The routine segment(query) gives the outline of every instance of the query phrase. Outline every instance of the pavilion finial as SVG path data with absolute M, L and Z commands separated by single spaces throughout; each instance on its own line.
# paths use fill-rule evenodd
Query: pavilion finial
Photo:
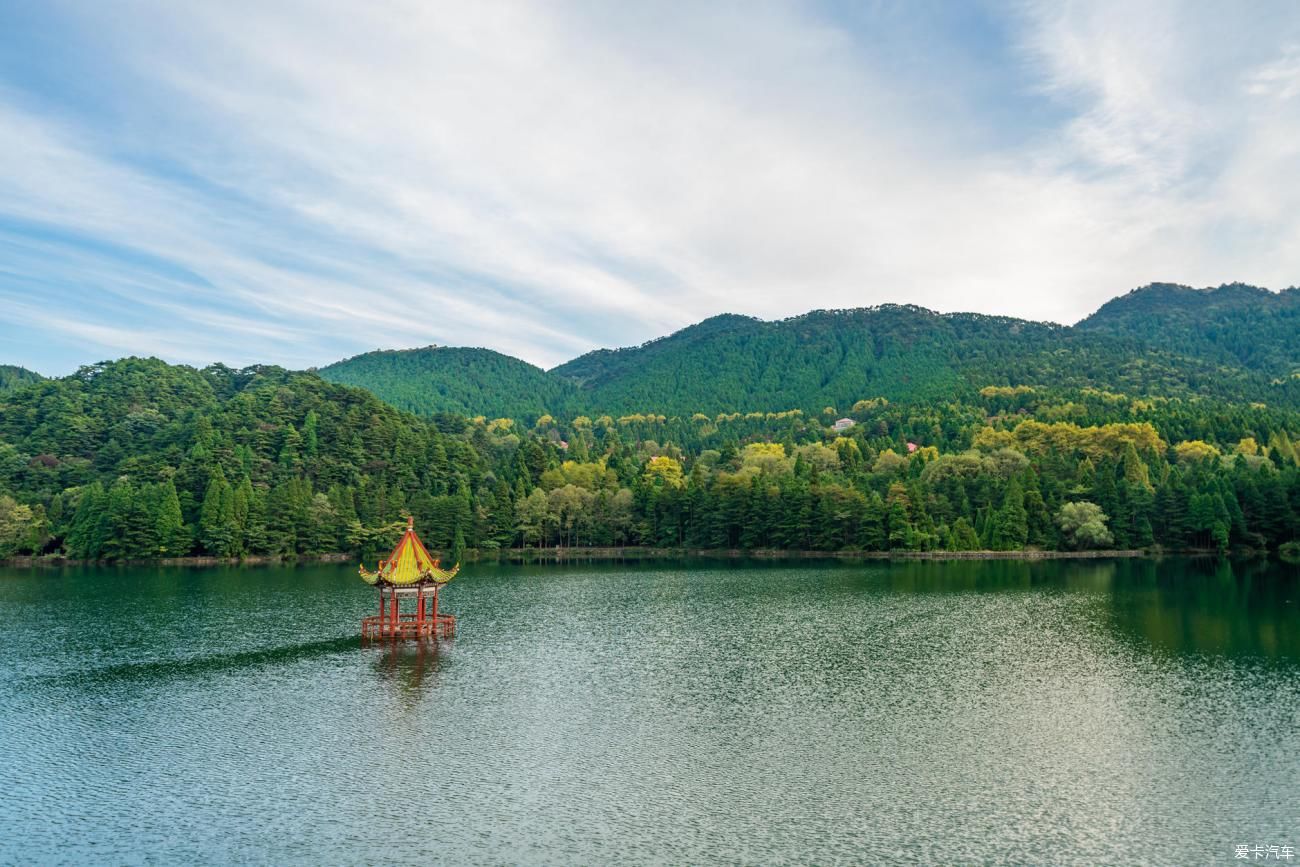
M 408 516 L 408 531 L 413 530 L 413 526 L 414 522 L 413 516 Z

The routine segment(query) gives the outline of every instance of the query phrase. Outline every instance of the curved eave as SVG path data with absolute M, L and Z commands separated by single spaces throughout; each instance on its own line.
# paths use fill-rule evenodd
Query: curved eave
M 443 570 L 437 567 L 412 575 L 395 574 L 384 578 L 386 583 L 396 586 L 412 586 L 426 581 L 441 585 L 448 583 L 459 573 L 459 563 L 450 570 Z
M 436 567 L 416 575 L 412 578 L 404 579 L 401 575 L 367 571 L 363 566 L 359 568 L 358 573 L 362 580 L 367 584 L 373 586 L 381 583 L 393 586 L 410 586 L 427 581 L 441 586 L 446 584 L 455 578 L 459 571 L 460 566 L 458 564 L 449 570 L 443 570 Z

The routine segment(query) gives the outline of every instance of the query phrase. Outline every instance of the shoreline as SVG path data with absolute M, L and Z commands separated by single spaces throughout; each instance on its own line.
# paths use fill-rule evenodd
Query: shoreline
M 536 563 L 540 562 L 668 560 L 694 559 L 707 560 L 815 560 L 856 561 L 927 560 L 931 561 L 1109 559 L 1157 558 L 1163 556 L 1202 556 L 1214 552 L 1192 551 L 1169 552 L 1140 549 L 1115 549 L 1080 551 L 1035 550 L 1007 551 L 816 551 L 769 549 L 721 549 L 626 547 L 523 548 L 499 549 L 492 551 L 467 550 L 464 562 Z M 0 559 L 1 567 L 56 567 L 134 565 L 181 567 L 251 566 L 281 564 L 346 563 L 359 559 L 354 553 L 336 552 L 320 555 L 272 556 L 261 555 L 236 558 L 203 556 L 111 561 L 31 556 Z
M 1159 556 L 1154 553 L 1140 549 L 1081 551 L 1028 550 L 1018 551 L 822 551 L 771 549 L 716 549 L 617 547 L 583 547 L 581 548 L 503 549 L 493 557 L 476 558 L 513 562 L 585 560 L 725 559 L 730 560 L 752 559 L 763 560 L 807 560 L 824 559 L 845 561 L 928 560 L 1026 560 L 1138 558 Z

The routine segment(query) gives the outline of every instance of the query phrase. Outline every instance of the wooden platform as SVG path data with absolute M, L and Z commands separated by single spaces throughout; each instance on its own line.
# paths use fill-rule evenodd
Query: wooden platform
M 409 639 L 435 637 L 454 637 L 456 621 L 454 615 L 440 614 L 421 619 L 415 614 L 402 613 L 395 622 L 391 617 L 371 616 L 364 618 L 362 622 L 362 638 L 367 639 Z

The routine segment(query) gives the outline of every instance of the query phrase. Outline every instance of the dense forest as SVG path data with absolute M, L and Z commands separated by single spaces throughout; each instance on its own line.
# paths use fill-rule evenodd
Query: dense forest
M 638 347 L 590 352 L 549 372 L 487 350 L 426 349 L 361 355 L 321 370 L 325 378 L 366 388 L 394 405 L 421 415 L 450 412 L 533 421 L 547 413 L 559 418 L 653 412 L 671 415 L 798 409 L 817 413 L 825 406 L 847 407 L 867 394 L 899 401 L 969 400 L 986 385 L 1108 389 L 1136 396 L 1221 399 L 1300 409 L 1300 291 L 1273 292 L 1236 285 L 1201 291 L 1157 283 L 1113 300 L 1074 328 L 978 314 L 938 314 L 918 307 L 891 305 L 865 309 L 814 312 L 774 323 L 736 315 L 718 316 Z
M 395 409 L 362 390 L 275 368 L 192 368 L 133 358 L 84 368 L 70 377 L 34 382 L 0 395 L 0 557 L 27 553 L 123 559 L 199 554 L 222 556 L 310 554 L 346 550 L 372 557 L 391 542 L 404 514 L 413 514 L 426 541 L 454 560 L 466 549 L 536 546 L 636 545 L 755 549 L 901 551 L 1056 548 L 1275 549 L 1300 537 L 1299 415 L 1287 409 L 1187 396 L 1154 397 L 1086 387 L 989 384 L 973 391 L 896 400 L 867 393 L 836 409 L 737 412 L 483 419 L 443 413 L 424 418 Z

